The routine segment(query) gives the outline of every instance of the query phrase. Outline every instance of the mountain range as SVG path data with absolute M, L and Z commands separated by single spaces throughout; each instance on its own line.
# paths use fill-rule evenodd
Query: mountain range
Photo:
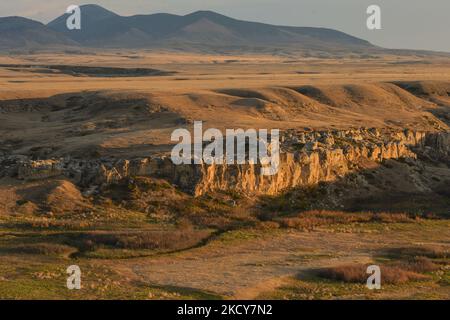
M 0 19 L 0 49 L 34 48 L 38 48 L 48 46 L 77 46 L 79 44 L 60 32 L 55 31 L 39 22 L 20 17 L 5 17 Z
M 332 53 L 370 53 L 381 49 L 366 41 L 336 30 L 324 28 L 279 26 L 255 22 L 241 21 L 210 11 L 198 11 L 184 16 L 162 13 L 146 15 L 122 16 L 97 5 L 81 5 L 81 30 L 69 30 L 66 26 L 67 14 L 62 15 L 45 25 L 39 22 L 20 17 L 10 17 L 0 18 L 0 50 L 23 49 L 43 49 L 77 47 L 100 48 L 157 48 L 189 51 L 224 52 L 236 50 L 254 52 L 289 52 L 293 50 Z

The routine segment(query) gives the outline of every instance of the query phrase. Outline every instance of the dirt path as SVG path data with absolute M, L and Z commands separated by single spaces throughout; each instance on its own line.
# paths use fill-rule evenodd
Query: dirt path
M 177 254 L 158 257 L 116 261 L 115 268 L 128 276 L 151 285 L 190 288 L 211 292 L 232 298 L 251 299 L 263 292 L 270 291 L 281 285 L 288 278 L 309 269 L 357 262 L 366 263 L 371 261 L 372 255 L 384 247 L 403 246 L 434 243 L 445 244 L 435 238 L 436 232 L 442 232 L 439 239 L 443 239 L 442 235 L 450 232 L 444 226 L 442 230 L 423 228 L 417 233 L 413 224 L 410 229 L 399 233 L 394 230 L 387 230 L 382 233 L 331 233 L 323 231 L 315 232 L 286 232 L 255 239 L 239 241 L 235 240 L 231 243 L 216 241 L 204 247 Z M 410 241 L 413 233 L 415 242 Z M 450 235 L 443 238 L 450 239 Z

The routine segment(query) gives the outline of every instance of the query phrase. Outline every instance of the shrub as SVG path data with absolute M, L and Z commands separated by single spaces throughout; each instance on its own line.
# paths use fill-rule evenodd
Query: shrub
M 88 233 L 82 235 L 80 245 L 82 250 L 91 251 L 103 246 L 124 249 L 138 249 L 171 250 L 178 250 L 194 246 L 207 238 L 210 234 L 210 232 L 205 230 L 195 230 L 191 228 L 188 228 L 184 230 L 160 231 L 151 231 L 127 233 Z
M 327 279 L 346 282 L 349 283 L 358 283 L 365 284 L 369 276 L 366 272 L 368 265 L 360 264 L 353 264 L 349 265 L 328 268 L 317 271 L 317 276 Z M 403 268 L 397 265 L 386 265 L 380 266 L 381 272 L 381 279 L 382 283 L 397 284 L 405 283 L 411 281 L 417 281 L 427 279 L 429 278 L 426 276 Z
M 420 273 L 425 273 L 435 271 L 439 269 L 439 266 L 434 263 L 429 259 L 425 257 L 418 257 L 405 261 L 400 262 L 396 264 L 399 268 L 410 271 Z
M 86 229 L 92 226 L 92 222 L 88 221 L 77 220 L 61 219 L 52 219 L 37 217 L 33 217 L 25 221 L 18 222 L 11 225 L 18 228 L 31 229 L 50 229 L 73 230 Z
M 74 248 L 69 246 L 59 244 L 47 243 L 37 243 L 33 244 L 25 244 L 10 248 L 9 251 L 13 253 L 33 254 L 40 255 L 60 255 L 69 253 L 75 250 Z
M 280 227 L 279 223 L 272 221 L 263 221 L 265 222 L 261 222 L 257 225 L 260 229 L 267 230 L 271 230 L 278 229 Z
M 449 257 L 449 251 L 439 247 L 435 246 L 423 246 L 419 247 L 417 246 L 415 247 L 405 247 L 389 248 L 384 250 L 383 254 L 389 257 L 406 258 L 421 257 L 425 257 L 433 259 L 445 259 Z
M 366 281 L 367 277 L 365 266 L 357 264 L 341 266 L 322 269 L 317 272 L 317 275 L 320 277 L 332 280 L 336 280 L 340 281 L 349 282 L 362 283 Z
M 282 227 L 288 228 L 307 229 L 313 229 L 318 226 L 340 224 L 363 223 L 375 222 L 390 223 L 404 223 L 413 221 L 408 215 L 401 213 L 397 214 L 391 213 L 373 213 L 369 212 L 355 213 L 351 213 L 339 211 L 314 210 L 302 212 L 294 216 L 273 218 L 274 221 L 278 221 Z M 266 218 L 270 217 L 270 214 L 263 217 Z
M 319 199 L 326 195 L 326 190 L 319 185 L 317 186 L 306 187 L 300 188 L 295 188 L 285 193 L 275 196 L 263 196 L 261 199 L 261 204 L 266 210 L 271 211 L 277 212 L 288 213 L 293 211 L 304 210 L 310 209 L 314 203 L 317 203 Z

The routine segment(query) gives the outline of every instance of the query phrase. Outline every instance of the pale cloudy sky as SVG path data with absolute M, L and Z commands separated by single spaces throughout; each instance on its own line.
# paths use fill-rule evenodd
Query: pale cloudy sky
M 264 22 L 273 24 L 299 26 L 317 26 L 334 28 L 368 40 L 375 44 L 391 48 L 404 48 L 437 50 L 450 52 L 450 0 L 272 0 L 97 0 L 0 0 L 0 16 L 18 15 L 46 22 L 63 13 L 68 6 L 72 4 L 79 5 L 89 3 L 95 3 L 122 15 L 145 14 L 160 12 L 179 14 L 185 14 L 198 10 L 212 10 L 239 19 Z M 372 4 L 378 4 L 382 9 L 382 30 L 370 31 L 366 29 L 366 8 Z

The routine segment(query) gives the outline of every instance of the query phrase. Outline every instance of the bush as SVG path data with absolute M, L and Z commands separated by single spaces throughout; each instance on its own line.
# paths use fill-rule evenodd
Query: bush
M 272 221 L 265 221 L 261 222 L 257 225 L 260 229 L 265 230 L 271 230 L 278 229 L 280 227 L 279 223 Z
M 433 259 L 447 259 L 449 256 L 449 251 L 439 247 L 435 246 L 424 246 L 418 247 L 407 247 L 389 248 L 384 250 L 383 254 L 389 257 L 393 257 L 406 259 L 410 258 L 419 257 L 425 257 Z
M 88 233 L 82 235 L 80 245 L 82 250 L 88 251 L 92 251 L 100 247 L 111 247 L 123 249 L 131 249 L 178 250 L 194 246 L 205 239 L 210 235 L 210 231 L 195 230 L 191 228 L 184 230 L 162 231 L 151 231 L 128 233 Z
M 294 216 L 273 218 L 274 221 L 278 221 L 282 227 L 288 228 L 305 229 L 311 230 L 318 226 L 340 224 L 363 223 L 375 222 L 388 223 L 405 223 L 415 221 L 407 215 L 402 213 L 397 214 L 391 213 L 372 213 L 368 212 L 356 213 L 351 213 L 339 211 L 314 210 L 302 212 Z M 265 218 L 270 217 L 267 214 Z
M 22 222 L 13 223 L 12 226 L 19 228 L 30 229 L 50 229 L 73 230 L 86 229 L 92 226 L 92 222 L 80 220 L 58 219 L 53 219 L 37 217 L 34 217 Z
M 288 213 L 293 211 L 304 210 L 310 209 L 312 205 L 325 195 L 326 191 L 320 186 L 310 186 L 312 187 L 295 188 L 285 193 L 275 196 L 265 196 L 261 198 L 261 204 L 266 210 L 276 212 Z
M 40 255 L 58 255 L 67 254 L 75 250 L 75 248 L 69 246 L 57 244 L 49 243 L 38 243 L 34 244 L 25 244 L 10 248 L 9 251 L 13 253 L 33 254 Z
M 353 265 L 348 265 L 322 269 L 317 272 L 317 275 L 320 277 L 332 280 L 342 281 L 346 282 L 363 283 L 366 281 L 368 276 L 366 272 L 366 267 L 363 265 L 355 264 Z
M 358 283 L 365 284 L 369 276 L 366 272 L 368 265 L 360 264 L 353 264 L 323 269 L 318 271 L 317 276 L 327 279 L 346 282 L 347 283 Z M 411 281 L 416 281 L 428 279 L 428 277 L 404 268 L 398 265 L 386 265 L 380 266 L 381 272 L 381 279 L 382 283 L 397 284 L 405 283 Z
M 429 277 L 423 275 L 416 272 L 410 271 L 398 266 L 381 266 L 381 272 L 382 282 L 393 284 L 398 284 L 405 283 L 411 281 L 419 281 L 428 279 Z
M 435 271 L 439 269 L 439 266 L 434 263 L 429 259 L 425 257 L 417 257 L 406 261 L 400 262 L 396 264 L 399 268 L 410 271 L 420 273 L 425 273 Z

